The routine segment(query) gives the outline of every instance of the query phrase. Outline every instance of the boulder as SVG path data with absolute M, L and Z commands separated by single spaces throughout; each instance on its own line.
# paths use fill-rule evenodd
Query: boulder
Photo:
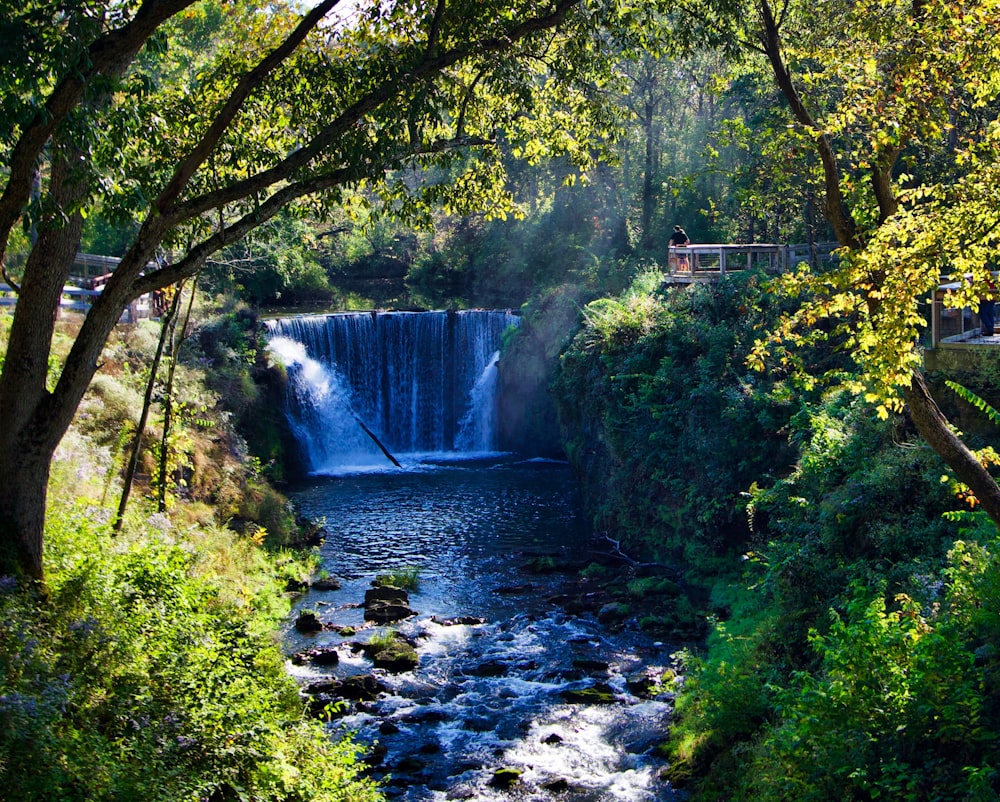
M 563 690 L 560 694 L 564 700 L 571 703 L 590 704 L 611 704 L 615 702 L 616 698 L 613 689 L 605 683 L 598 683 L 590 687 L 579 689 L 571 689 Z
M 606 625 L 620 623 L 630 614 L 630 609 L 626 604 L 619 602 L 611 602 L 601 607 L 598 613 L 598 619 L 601 623 Z
M 305 611 L 296 618 L 294 626 L 297 631 L 303 634 L 315 634 L 323 629 L 323 625 L 316 614 L 311 611 Z
M 291 661 L 296 665 L 303 665 L 307 663 L 323 666 L 331 666 L 339 664 L 339 655 L 335 648 L 316 648 L 296 653 L 291 656 Z
M 387 643 L 380 641 L 373 643 L 363 644 L 363 649 L 376 668 L 381 668 L 392 673 L 399 673 L 413 670 L 418 666 L 419 659 L 414 645 L 398 633 L 393 633 L 393 638 Z
M 360 701 L 375 701 L 379 694 L 388 690 L 375 676 L 368 674 L 366 675 L 356 675 L 343 678 L 336 690 L 342 698 Z
M 453 626 L 460 625 L 473 626 L 485 623 L 485 618 L 469 616 L 461 616 L 443 619 L 436 616 L 432 616 L 431 621 L 442 626 Z
M 304 692 L 311 696 L 332 698 L 340 700 L 365 701 L 375 701 L 380 693 L 386 690 L 385 686 L 373 675 L 356 675 L 340 679 L 330 678 L 316 681 L 311 683 L 304 688 Z
M 502 768 L 495 771 L 488 785 L 496 788 L 505 789 L 510 788 L 520 781 L 521 771 L 513 768 Z
M 415 614 L 409 606 L 408 594 L 404 589 L 384 585 L 367 590 L 365 594 L 364 607 L 364 619 L 379 624 L 387 624 L 407 618 Z

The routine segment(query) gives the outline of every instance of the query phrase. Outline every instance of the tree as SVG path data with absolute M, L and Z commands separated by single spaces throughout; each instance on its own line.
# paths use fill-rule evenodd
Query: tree
M 533 157 L 564 152 L 582 166 L 593 157 L 586 138 L 607 121 L 597 89 L 607 78 L 602 55 L 638 44 L 645 10 L 582 0 L 497 0 L 477 3 L 415 0 L 360 5 L 349 22 L 332 20 L 338 0 L 322 0 L 303 13 L 277 4 L 145 0 L 124 4 L 98 0 L 34 0 L 21 9 L 5 4 L 0 142 L 6 167 L 0 205 L 0 263 L 8 280 L 7 247 L 16 223 L 38 232 L 17 281 L 18 300 L 0 380 L 0 569 L 43 577 L 43 534 L 46 486 L 52 455 L 97 367 L 103 345 L 129 301 L 192 276 L 212 254 L 236 241 L 289 205 L 308 203 L 320 214 L 347 189 L 368 186 L 397 214 L 418 219 L 435 202 L 457 211 L 475 206 L 501 215 L 510 209 L 496 142 L 502 137 Z M 87 315 L 56 383 L 46 386 L 50 347 L 62 289 L 79 246 L 84 217 L 98 206 L 106 217 L 134 221 L 136 232 L 113 275 Z M 198 71 L 186 69 L 169 51 L 193 17 L 203 34 L 206 7 L 219 26 L 214 53 Z M 418 173 L 402 169 L 436 164 L 462 166 L 449 183 L 421 183 Z M 607 35 L 610 22 L 621 37 Z
M 994 196 L 1000 153 L 996 102 L 1000 81 L 995 67 L 1000 50 L 1000 5 L 994 0 L 955 3 L 942 0 L 871 0 L 816 3 L 762 0 L 734 4 L 723 1 L 688 10 L 691 19 L 708 30 L 729 30 L 730 38 L 761 57 L 783 97 L 804 145 L 821 169 L 825 215 L 842 248 L 840 267 L 822 275 L 797 274 L 786 283 L 795 292 L 808 290 L 814 298 L 788 319 L 758 352 L 758 364 L 785 343 L 817 338 L 817 322 L 831 321 L 826 330 L 850 349 L 861 371 L 861 388 L 883 415 L 906 406 L 918 431 L 976 496 L 989 516 L 1000 525 L 1000 489 L 983 462 L 963 444 L 939 409 L 922 374 L 918 335 L 926 325 L 919 307 L 945 275 L 964 281 L 967 288 L 953 299 L 961 306 L 989 292 L 987 270 L 1000 244 L 1000 210 Z

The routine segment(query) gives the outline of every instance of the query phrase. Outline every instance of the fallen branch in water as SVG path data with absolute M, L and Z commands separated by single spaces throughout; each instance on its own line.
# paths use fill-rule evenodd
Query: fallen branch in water
M 364 423 L 356 414 L 355 419 L 364 432 L 372 439 L 382 452 L 396 467 L 400 468 L 402 467 L 398 460 L 391 454 L 379 439 Z
M 603 538 L 614 546 L 614 553 L 633 568 L 642 569 L 656 568 L 673 574 L 679 577 L 683 573 L 675 566 L 669 566 L 661 563 L 653 562 L 640 562 L 632 558 L 622 550 L 620 541 L 613 538 L 606 532 L 603 532 Z

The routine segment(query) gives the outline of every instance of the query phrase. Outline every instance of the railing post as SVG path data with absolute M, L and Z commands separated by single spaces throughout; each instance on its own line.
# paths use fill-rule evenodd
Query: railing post
M 931 347 L 936 349 L 940 341 L 940 306 L 938 300 L 938 290 L 934 288 L 931 292 Z

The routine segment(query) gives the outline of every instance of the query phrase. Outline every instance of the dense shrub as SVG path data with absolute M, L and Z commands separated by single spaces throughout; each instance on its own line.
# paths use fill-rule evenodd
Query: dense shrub
M 592 302 L 584 309 L 584 328 L 564 355 L 554 390 L 570 457 L 586 485 L 585 497 L 596 500 L 595 518 L 598 528 L 616 532 L 627 544 L 666 559 L 682 559 L 696 565 L 745 542 L 746 529 L 740 494 L 764 474 L 787 471 L 793 459 L 783 428 L 802 403 L 776 373 L 764 377 L 745 368 L 745 359 L 756 332 L 774 313 L 754 274 L 713 285 L 660 289 L 661 274 L 647 270 L 621 297 Z
M 657 290 L 654 275 L 645 275 L 625 294 L 586 305 L 584 327 L 564 355 L 555 388 L 570 457 L 583 479 L 598 525 L 645 553 L 693 567 L 711 589 L 708 639 L 677 654 L 683 676 L 665 749 L 671 778 L 698 800 L 991 800 L 999 797 L 1000 659 L 1000 542 L 992 522 L 965 512 L 971 524 L 960 531 L 952 511 L 958 504 L 940 460 L 901 418 L 880 422 L 870 407 L 850 393 L 795 386 L 777 369 L 763 376 L 745 370 L 745 358 L 757 332 L 769 327 L 776 310 L 756 276 L 729 277 L 713 287 Z M 835 352 L 817 351 L 796 356 L 823 371 L 851 369 Z
M 98 800 L 303 799 L 359 802 L 378 798 L 371 786 L 355 777 L 353 746 L 328 740 L 320 724 L 306 720 L 293 682 L 286 673 L 272 633 L 288 610 L 277 593 L 296 565 L 267 559 L 258 546 L 224 529 L 177 531 L 165 516 L 153 516 L 144 526 L 113 539 L 106 526 L 95 522 L 93 508 L 54 509 L 47 532 L 47 596 L 43 596 L 5 577 L 0 594 L 0 797 L 6 800 Z
M 117 501 L 124 451 L 132 439 L 156 335 L 155 324 L 119 329 L 104 352 L 102 368 L 53 461 L 48 497 L 44 590 L 0 576 L 0 802 L 132 800 L 173 802 L 243 800 L 373 802 L 380 797 L 370 783 L 358 777 L 353 743 L 333 741 L 319 722 L 306 718 L 293 680 L 286 674 L 275 634 L 288 616 L 290 602 L 281 592 L 290 582 L 299 583 L 314 569 L 308 559 L 262 548 L 262 541 L 290 539 L 295 521 L 286 499 L 264 481 L 258 460 L 249 458 L 227 410 L 205 376 L 205 350 L 178 364 L 173 389 L 176 404 L 192 413 L 180 415 L 171 447 L 177 472 L 166 512 L 156 512 L 148 490 L 151 443 L 158 448 L 159 406 L 151 416 L 144 448 L 146 472 L 138 477 L 121 533 L 113 536 L 109 523 Z M 246 344 L 253 331 L 229 318 L 217 325 L 216 353 L 246 354 L 218 366 L 219 372 L 245 373 L 257 357 Z M 237 511 L 254 519 L 242 535 L 225 526 Z M 7 326 L 0 313 L 0 355 Z
M 868 408 L 847 394 L 833 394 L 796 416 L 790 432 L 802 450 L 795 471 L 767 487 L 755 486 L 750 510 L 756 539 L 741 582 L 733 590 L 728 620 L 717 625 L 703 655 L 685 655 L 690 680 L 679 698 L 669 746 L 675 779 L 692 782 L 696 799 L 759 800 L 994 799 L 1000 787 L 994 756 L 1000 725 L 997 701 L 997 615 L 984 613 L 997 598 L 996 528 L 982 520 L 962 534 L 969 542 L 955 542 L 957 527 L 942 514 L 956 503 L 942 479 L 943 467 L 930 449 L 911 438 L 901 421 L 878 422 Z

